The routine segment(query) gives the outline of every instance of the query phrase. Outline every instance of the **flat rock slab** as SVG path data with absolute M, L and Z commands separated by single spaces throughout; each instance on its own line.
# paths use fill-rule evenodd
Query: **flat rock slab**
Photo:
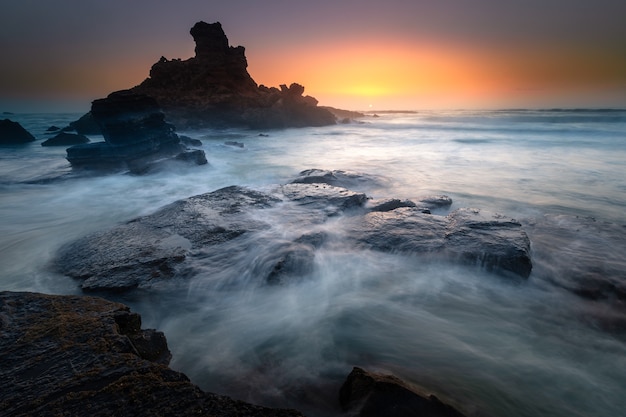
M 417 206 L 410 201 L 391 200 L 370 206 L 366 194 L 325 183 L 286 183 L 266 193 L 234 186 L 174 202 L 150 215 L 138 218 L 109 230 L 84 237 L 63 247 L 55 260 L 56 269 L 66 275 L 83 280 L 83 290 L 126 290 L 137 287 L 149 287 L 156 281 L 181 276 L 193 276 L 201 271 L 212 276 L 222 276 L 224 270 L 241 263 L 254 262 L 243 269 L 266 283 L 282 283 L 302 277 L 313 269 L 315 253 L 332 233 L 358 250 L 366 249 L 420 256 L 430 255 L 476 265 L 491 271 L 526 278 L 531 272 L 530 243 L 520 224 L 510 219 L 478 210 L 460 209 L 447 216 L 431 215 L 428 208 Z M 337 230 L 327 230 L 323 226 L 332 217 L 336 222 Z M 255 254 L 254 259 L 244 256 L 252 249 Z M 443 195 L 437 201 L 449 201 Z
M 388 252 L 421 255 L 427 254 L 439 258 L 456 260 L 465 263 L 474 264 L 487 270 L 518 277 L 527 278 L 532 270 L 530 251 L 530 240 L 519 223 L 498 214 L 476 209 L 458 209 L 447 216 L 431 215 L 419 208 L 401 207 L 395 210 L 380 212 L 370 212 L 360 218 L 347 219 L 350 224 L 348 237 L 362 247 Z
M 191 383 L 186 376 L 167 367 L 170 356 L 164 334 L 151 330 L 142 330 L 140 317 L 124 305 L 99 298 L 84 296 L 58 296 L 29 293 L 0 292 L 0 379 L 4 382 L 0 394 L 0 407 L 3 416 L 48 416 L 71 415 L 108 416 L 190 416 L 200 415 L 223 416 L 302 416 L 298 411 L 264 408 L 203 391 Z

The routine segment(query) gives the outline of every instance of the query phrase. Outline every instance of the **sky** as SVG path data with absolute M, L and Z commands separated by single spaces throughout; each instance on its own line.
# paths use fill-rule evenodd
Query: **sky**
M 196 21 L 220 22 L 232 46 L 245 46 L 249 72 L 257 83 L 272 86 L 297 82 L 305 86 L 305 93 L 316 97 L 321 104 L 352 110 L 538 108 L 626 108 L 626 0 L 230 0 L 226 1 L 204 0 L 107 0 L 0 0 L 0 111 L 87 111 L 92 101 L 117 90 L 133 87 L 143 81 L 159 57 L 188 59 L 194 55 L 194 42 L 188 31 Z

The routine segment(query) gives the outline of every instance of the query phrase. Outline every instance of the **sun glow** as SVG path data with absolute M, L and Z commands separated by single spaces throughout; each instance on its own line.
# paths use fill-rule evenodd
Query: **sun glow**
M 623 77 L 589 65 L 585 59 L 593 57 L 580 55 L 552 46 L 513 49 L 509 48 L 496 49 L 467 44 L 425 43 L 401 43 L 390 40 L 369 40 L 361 39 L 324 45 L 310 45 L 306 48 L 294 49 L 287 44 L 272 51 L 272 56 L 257 57 L 253 51 L 249 52 L 250 73 L 257 82 L 274 86 L 295 81 L 305 86 L 306 92 L 319 100 L 320 104 L 359 110 L 368 109 L 370 103 L 376 103 L 376 108 L 416 109 L 425 108 L 467 108 L 520 107 L 541 105 L 551 107 L 562 105 L 589 96 L 589 92 L 581 90 L 576 97 L 567 96 L 563 92 L 573 92 L 588 80 L 604 78 L 618 86 L 623 84 Z M 606 57 L 600 56 L 590 60 L 604 62 Z

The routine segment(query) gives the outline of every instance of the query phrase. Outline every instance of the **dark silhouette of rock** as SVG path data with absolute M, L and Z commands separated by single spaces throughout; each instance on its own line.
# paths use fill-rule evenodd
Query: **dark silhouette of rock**
M 134 172 L 140 173 L 146 171 L 149 165 L 160 158 L 174 157 L 185 152 L 186 148 L 175 133 L 172 125 L 165 122 L 165 117 L 154 99 L 145 95 L 138 94 L 128 90 L 114 92 L 104 99 L 95 100 L 92 104 L 91 115 L 98 124 L 105 141 L 96 143 L 73 146 L 67 150 L 67 158 L 73 166 L 96 168 L 111 166 L 126 166 Z M 200 164 L 206 163 L 206 158 L 199 158 L 197 154 L 204 151 L 198 150 L 187 160 Z M 179 159 L 186 159 L 182 155 Z
M 22 127 L 18 122 L 14 122 L 8 119 L 3 119 L 5 120 L 0 120 L 0 145 L 8 145 L 23 144 L 35 141 L 35 137 Z
M 411 256 L 429 256 L 477 266 L 507 276 L 526 278 L 531 272 L 530 241 L 518 222 L 479 210 L 460 209 L 447 216 L 425 214 L 424 209 L 399 200 L 391 200 L 374 212 L 366 206 L 367 195 L 324 183 L 291 183 L 275 187 L 270 194 L 234 186 L 177 201 L 153 213 L 108 230 L 86 236 L 61 248 L 55 260 L 55 270 L 81 280 L 84 291 L 99 290 L 122 291 L 137 287 L 148 287 L 158 280 L 165 280 L 179 276 L 193 276 L 199 267 L 204 275 L 217 276 L 230 268 L 240 268 L 260 283 L 280 284 L 298 280 L 313 271 L 315 252 L 328 240 L 340 241 L 354 248 L 399 253 Z M 285 233 L 283 226 L 276 230 L 271 219 L 279 206 L 282 223 L 295 225 L 294 233 Z M 333 229 L 338 229 L 336 237 L 323 225 L 334 217 Z M 245 256 L 251 251 L 255 254 L 254 259 Z M 285 237 L 299 233 L 299 238 Z
M 258 86 L 248 73 L 244 46 L 230 47 L 228 40 L 219 22 L 211 24 L 199 22 L 192 27 L 190 32 L 196 44 L 195 57 L 186 60 L 162 58 L 152 66 L 149 77 L 139 85 L 133 88 L 134 92 L 147 95 L 156 99 L 170 121 L 180 128 L 214 126 L 241 126 L 255 128 L 275 128 L 330 125 L 335 123 L 335 117 L 326 109 L 317 106 L 317 100 L 309 96 L 303 96 L 304 87 L 295 83 L 289 86 L 283 85 L 281 89 Z
M 383 416 L 398 417 L 464 417 L 461 413 L 451 406 L 440 401 L 435 395 L 422 393 L 395 376 L 368 372 L 355 366 L 340 390 L 340 403 L 344 410 L 352 416 L 365 417 L 379 417 Z
M 53 125 L 51 126 L 45 130 L 47 131 L 45 132 L 56 132 L 60 130 L 62 130 L 57 126 Z
M 41 143 L 41 146 L 70 146 L 80 144 L 88 143 L 91 141 L 86 136 L 79 134 L 73 134 L 65 132 L 61 132 L 55 136 Z
M 90 111 L 77 120 L 70 123 L 69 126 L 63 129 L 65 131 L 75 131 L 79 134 L 88 135 L 98 135 L 102 134 L 101 129 L 99 125 L 93 117 Z
M 161 332 L 141 329 L 141 317 L 124 305 L 99 298 L 82 296 L 59 296 L 28 293 L 0 292 L 0 378 L 4 382 L 0 395 L 0 405 L 3 416 L 48 416 L 71 415 L 108 416 L 192 416 L 199 415 L 243 417 L 303 417 L 298 411 L 265 408 L 202 391 L 190 382 L 186 376 L 167 367 L 171 357 L 165 337 Z

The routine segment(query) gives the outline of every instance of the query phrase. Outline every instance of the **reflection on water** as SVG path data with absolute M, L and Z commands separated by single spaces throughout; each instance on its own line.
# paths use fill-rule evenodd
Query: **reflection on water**
M 413 199 L 432 194 L 447 194 L 455 201 L 452 208 L 477 207 L 519 218 L 530 230 L 536 264 L 529 281 L 515 284 L 471 267 L 444 264 L 427 259 L 357 250 L 346 245 L 334 223 L 313 226 L 294 221 L 287 211 L 266 212 L 272 228 L 256 240 L 237 240 L 248 249 L 236 255 L 208 253 L 196 260 L 199 273 L 117 297 L 143 315 L 144 325 L 165 331 L 174 357 L 172 365 L 206 389 L 269 405 L 296 407 L 311 416 L 335 414 L 337 389 L 353 366 L 386 371 L 471 406 L 470 410 L 498 416 L 618 416 L 626 407 L 626 346 L 622 337 L 594 326 L 589 314 L 618 314 L 606 303 L 583 300 L 569 292 L 560 273 L 576 259 L 599 264 L 606 272 L 623 271 L 624 240 L 614 228 L 590 227 L 577 235 L 578 246 L 556 227 L 547 234 L 536 226 L 545 215 L 589 216 L 624 225 L 626 143 L 626 112 L 487 112 L 387 114 L 364 118 L 364 123 L 321 128 L 260 132 L 233 130 L 183 133 L 201 139 L 210 165 L 139 177 L 122 173 L 87 177 L 72 175 L 62 149 L 41 148 L 38 144 L 0 150 L 0 289 L 78 294 L 76 281 L 50 273 L 46 266 L 61 245 L 79 237 L 149 213 L 172 201 L 235 184 L 265 190 L 294 178 L 299 171 L 310 168 L 341 169 L 364 172 L 385 180 L 364 184 L 360 190 L 375 198 Z M 268 273 L 254 248 L 325 227 L 331 228 L 336 238 L 316 252 L 312 271 L 289 285 L 267 286 L 258 278 Z M 44 128 L 57 123 L 52 116 L 24 117 L 23 124 L 42 140 Z M 223 145 L 234 137 L 244 148 Z

